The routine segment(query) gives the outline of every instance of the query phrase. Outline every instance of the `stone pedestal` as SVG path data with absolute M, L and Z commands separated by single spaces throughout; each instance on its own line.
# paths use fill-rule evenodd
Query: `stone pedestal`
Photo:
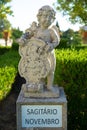
M 67 102 L 66 97 L 64 91 L 62 87 L 59 87 L 60 96 L 59 97 L 49 98 L 42 98 L 38 97 L 40 98 L 31 97 L 26 98 L 23 96 L 23 92 L 21 89 L 21 91 L 18 98 L 16 103 L 17 109 L 17 130 L 67 130 Z

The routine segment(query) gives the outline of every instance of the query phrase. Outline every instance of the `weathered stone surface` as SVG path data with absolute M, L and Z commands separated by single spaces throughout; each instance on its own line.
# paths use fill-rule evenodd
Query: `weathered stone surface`
M 34 38 L 30 40 L 28 44 L 27 42 L 28 45 L 26 46 L 28 47 L 24 46 L 20 48 L 20 54 L 22 51 L 22 57 L 19 63 L 19 67 L 18 65 L 20 75 L 26 79 L 26 83 L 25 88 L 29 88 L 28 89 L 32 87 L 32 90 L 35 91 L 37 90 L 38 92 L 39 90 L 43 84 L 42 79 L 44 79 L 46 77 L 50 70 L 50 65 L 51 67 L 49 59 L 47 57 L 47 52 L 46 54 L 43 50 L 41 53 L 39 52 L 38 51 L 39 48 L 45 46 L 45 45 L 44 41 L 37 39 Z
M 34 22 L 32 23 L 31 27 L 27 29 L 25 33 L 18 41 L 20 46 L 19 47 L 19 53 L 21 57 L 18 68 L 20 75 L 25 78 L 26 82 L 25 87 L 25 89 L 23 89 L 24 93 L 32 92 L 32 91 L 36 92 L 36 91 L 40 92 L 43 88 L 44 90 L 44 84 L 46 84 L 45 87 L 46 87 L 51 90 L 51 89 L 53 85 L 54 73 L 56 64 L 56 60 L 55 56 L 54 49 L 59 43 L 59 41 L 60 41 L 58 28 L 55 26 L 50 27 L 50 26 L 53 22 L 55 18 L 55 11 L 49 6 L 44 6 L 40 9 L 39 10 L 37 15 L 38 23 Z M 47 83 L 45 82 L 46 80 L 47 78 Z M 25 93 L 24 95 L 26 95 Z
M 56 87 L 53 86 L 51 89 L 51 90 L 44 89 L 39 92 L 39 91 L 34 92 L 33 90 L 33 92 L 29 92 L 25 91 L 24 96 L 25 97 L 30 97 L 34 98 L 32 97 L 37 98 L 41 98 L 39 97 L 44 98 L 48 98 L 59 97 L 59 90 L 58 86 Z M 41 91 L 42 91 L 42 92 L 41 93 Z

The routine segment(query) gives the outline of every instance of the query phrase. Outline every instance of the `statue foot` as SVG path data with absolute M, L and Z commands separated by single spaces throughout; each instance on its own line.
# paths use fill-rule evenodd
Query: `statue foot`
M 24 84 L 22 85 L 22 89 L 24 92 L 33 93 L 38 92 L 42 92 L 43 90 L 43 84 Z

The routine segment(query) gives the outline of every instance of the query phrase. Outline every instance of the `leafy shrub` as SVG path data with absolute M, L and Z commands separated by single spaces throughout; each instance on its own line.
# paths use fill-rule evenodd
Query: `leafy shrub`
M 57 63 L 56 67 L 55 76 L 55 80 L 54 82 L 60 86 L 64 87 L 65 92 L 67 96 L 68 104 L 68 126 L 70 130 L 86 130 L 87 128 L 87 122 L 86 124 L 87 118 L 87 85 L 87 49 L 82 49 L 78 51 L 77 50 L 73 50 L 65 49 L 67 50 L 61 49 L 63 50 L 56 50 Z
M 7 96 L 11 89 L 12 84 L 14 81 L 17 71 L 19 59 L 19 55 L 17 51 L 12 51 L 12 50 L 8 52 L 1 56 L 0 57 L 0 100 L 1 100 L 5 97 Z
M 56 49 L 59 48 L 57 49 L 62 48 L 68 48 L 68 44 L 67 46 L 68 40 L 66 38 L 62 38 L 60 41 L 59 45 L 56 47 Z
M 61 33 L 60 40 L 61 38 L 60 43 L 58 47 L 59 48 L 74 48 L 79 45 L 81 45 L 82 41 L 82 39 L 81 34 L 77 31 L 75 32 L 71 29 L 70 29 L 66 30 L 66 31 Z
M 1 31 L 0 33 L 0 38 L 4 37 L 3 36 L 3 33 Z
M 12 46 L 12 50 L 18 51 L 19 46 L 17 42 L 13 42 Z
M 10 50 L 10 47 L 4 47 L 0 46 L 0 55 L 2 55 Z
M 20 28 L 15 29 L 17 28 L 13 28 L 12 31 L 12 38 L 15 39 L 20 38 L 23 33 L 24 32 L 19 29 Z
M 0 68 L 0 101 L 3 97 L 7 97 L 5 96 L 10 92 L 12 83 L 14 82 L 14 80 L 17 70 L 16 71 L 15 67 L 11 67 L 5 66 L 7 67 Z

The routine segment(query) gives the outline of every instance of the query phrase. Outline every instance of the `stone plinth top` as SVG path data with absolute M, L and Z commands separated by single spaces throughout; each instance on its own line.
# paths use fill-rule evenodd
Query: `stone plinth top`
M 39 98 L 34 97 L 30 98 L 26 98 L 23 96 L 23 92 L 21 89 L 20 96 L 18 98 L 17 102 L 21 104 L 23 104 L 21 103 L 27 104 L 28 101 L 31 105 L 32 102 L 36 104 L 38 103 L 39 104 L 43 103 L 46 104 L 44 103 L 48 104 L 52 104 L 50 103 L 54 104 L 66 102 L 67 103 L 66 97 L 64 91 L 62 87 L 59 87 L 59 91 L 60 95 L 59 97 L 51 98 L 45 98 L 37 97 Z

